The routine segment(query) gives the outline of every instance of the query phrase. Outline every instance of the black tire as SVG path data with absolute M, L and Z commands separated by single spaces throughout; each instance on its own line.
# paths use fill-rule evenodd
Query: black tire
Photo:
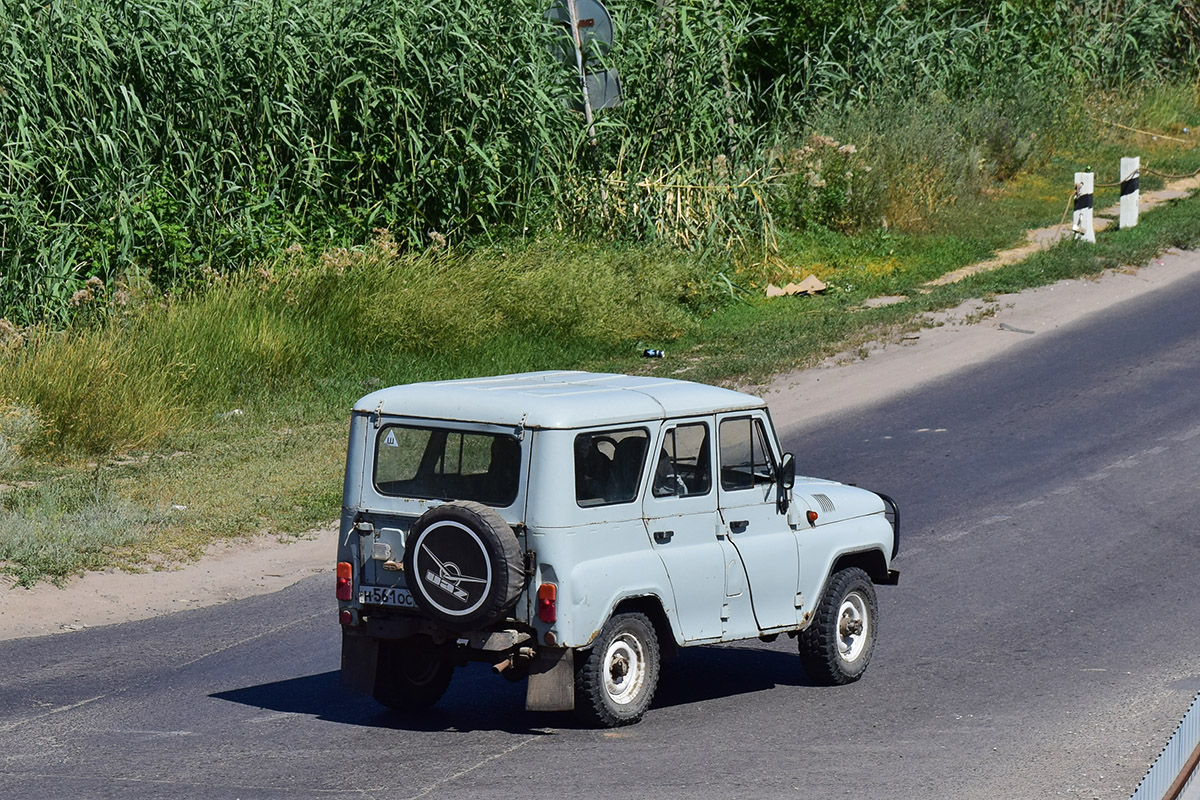
M 803 666 L 810 678 L 822 685 L 844 685 L 858 680 L 865 671 L 870 661 L 877 637 L 877 602 L 873 583 L 868 575 L 860 568 L 847 568 L 837 572 L 830 577 L 811 624 L 798 636 L 798 647 Z
M 449 685 L 453 672 L 453 666 L 445 661 L 432 647 L 422 647 L 419 642 L 380 641 L 373 695 L 375 700 L 386 707 L 399 711 L 415 711 L 429 708 L 442 697 Z
M 652 622 L 642 613 L 628 612 L 613 616 L 603 627 L 589 650 L 576 653 L 575 693 L 576 697 L 575 714 L 587 724 L 614 727 L 634 723 L 640 720 L 650 705 L 657 687 L 661 663 L 659 643 Z
M 519 544 L 513 530 L 494 509 L 475 502 L 451 502 L 432 508 L 418 519 L 409 533 L 404 556 L 404 569 L 407 583 L 417 605 L 428 615 L 446 626 L 460 630 L 481 627 L 502 618 L 515 602 L 524 587 L 523 559 Z

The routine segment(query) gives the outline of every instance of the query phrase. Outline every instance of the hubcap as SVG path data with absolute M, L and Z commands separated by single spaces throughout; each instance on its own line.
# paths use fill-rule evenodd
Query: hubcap
M 631 703 L 638 697 L 645 680 L 645 660 L 641 642 L 634 636 L 627 634 L 621 634 L 608 647 L 605 653 L 603 667 L 604 688 L 608 696 L 614 703 L 622 705 Z
M 844 661 L 853 662 L 862 655 L 867 643 L 870 623 L 868 616 L 866 600 L 859 592 L 851 592 L 844 599 L 839 610 L 838 635 L 837 640 L 839 653 Z

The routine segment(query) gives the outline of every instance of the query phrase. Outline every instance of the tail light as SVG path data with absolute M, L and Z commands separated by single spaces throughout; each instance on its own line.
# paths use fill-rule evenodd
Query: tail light
M 546 623 L 554 623 L 556 620 L 556 610 L 557 588 L 555 584 L 551 583 L 544 583 L 539 586 L 537 594 L 537 610 L 539 621 Z
M 336 573 L 337 577 L 336 588 L 336 598 L 340 601 L 347 601 L 352 600 L 353 592 L 353 568 L 351 563 L 347 562 L 338 562 Z

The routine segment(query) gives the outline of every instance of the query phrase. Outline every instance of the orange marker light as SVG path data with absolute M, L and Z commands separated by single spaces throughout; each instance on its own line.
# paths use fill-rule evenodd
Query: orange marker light
M 545 623 L 554 623 L 556 620 L 556 608 L 557 588 L 555 584 L 549 583 L 544 583 L 539 586 L 537 594 L 537 608 L 539 620 Z
M 348 601 L 352 599 L 353 588 L 352 584 L 353 572 L 352 564 L 348 562 L 338 562 L 336 572 L 337 576 L 336 591 L 336 598 L 341 601 Z
M 807 510 L 807 518 L 811 526 L 815 524 L 818 518 L 818 513 L 814 510 Z

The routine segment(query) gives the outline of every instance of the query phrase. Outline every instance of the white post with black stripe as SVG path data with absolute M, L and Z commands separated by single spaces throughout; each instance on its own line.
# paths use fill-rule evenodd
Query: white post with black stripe
M 1073 222 L 1072 229 L 1075 235 L 1075 239 L 1094 243 L 1096 239 L 1093 224 L 1094 194 L 1094 172 L 1076 172 L 1075 177 L 1075 193 Z
M 1140 167 L 1140 157 L 1125 157 L 1120 159 L 1120 207 L 1119 226 L 1121 230 L 1136 227 L 1138 220 L 1140 193 L 1139 189 Z

